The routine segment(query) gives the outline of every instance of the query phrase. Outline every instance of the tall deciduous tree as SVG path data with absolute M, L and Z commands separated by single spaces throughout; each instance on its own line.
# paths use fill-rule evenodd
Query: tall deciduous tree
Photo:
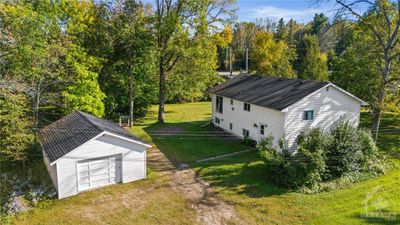
M 59 5 L 44 1 L 39 1 L 34 3 L 18 2 L 6 2 L 0 3 L 1 18 L 4 25 L 7 30 L 12 33 L 15 38 L 15 46 L 9 53 L 12 58 L 10 65 L 10 72 L 15 79 L 27 84 L 28 91 L 32 106 L 33 118 L 34 126 L 37 127 L 39 122 L 39 108 L 42 103 L 43 96 L 46 96 L 52 86 L 59 81 L 59 79 L 62 74 L 62 66 L 59 57 L 66 54 L 62 46 L 60 20 L 57 19 L 59 9 Z
M 321 52 L 319 46 L 318 37 L 315 35 L 311 35 L 305 34 L 299 46 L 300 50 L 298 56 L 298 60 L 300 61 L 298 71 L 298 78 L 310 80 L 328 81 L 327 55 Z
M 292 78 L 296 77 L 296 76 L 292 69 L 291 63 L 295 58 L 295 54 L 293 50 L 286 43 L 282 41 L 275 42 L 272 33 L 264 32 L 260 32 L 256 34 L 256 36 L 253 45 L 254 48 L 252 53 L 253 69 L 258 73 L 263 75 L 279 77 L 287 77 Z
M 356 18 L 358 23 L 360 24 L 360 35 L 364 36 L 363 40 L 367 43 L 372 54 L 372 51 L 378 62 L 375 64 L 376 68 L 369 68 L 378 72 L 375 75 L 379 77 L 379 91 L 376 96 L 376 100 L 371 105 L 373 117 L 372 129 L 374 133 L 374 139 L 377 140 L 382 111 L 388 91 L 392 89 L 396 90 L 399 86 L 398 62 L 400 58 L 400 37 L 399 33 L 400 29 L 400 0 L 393 2 L 386 0 L 366 1 L 368 0 L 334 0 L 341 8 L 340 13 L 347 13 Z M 370 8 L 365 14 L 362 14 L 357 10 L 361 3 Z
M 27 152 L 29 145 L 33 142 L 34 136 L 31 129 L 32 125 L 30 118 L 28 116 L 28 111 L 27 100 L 25 95 L 9 88 L 1 87 L 0 92 L 0 161 L 13 160 L 27 160 Z M 9 87 L 13 86 L 10 84 L 2 84 Z
M 159 78 L 159 100 L 158 123 L 164 123 L 164 108 L 166 96 L 166 79 L 167 73 L 171 71 L 182 57 L 183 51 L 187 46 L 189 39 L 193 32 L 204 32 L 217 27 L 213 25 L 222 21 L 224 15 L 231 15 L 233 11 L 231 7 L 235 0 L 178 0 L 174 1 L 170 0 L 156 0 L 155 24 L 154 25 L 157 42 Z

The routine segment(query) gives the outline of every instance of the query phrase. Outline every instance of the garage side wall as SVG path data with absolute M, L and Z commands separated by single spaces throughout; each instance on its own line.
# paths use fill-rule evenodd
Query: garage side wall
M 296 139 L 301 132 L 311 128 L 319 127 L 322 131 L 329 131 L 333 124 L 341 119 L 346 120 L 356 127 L 359 125 L 360 115 L 360 110 L 361 106 L 360 102 L 332 86 L 328 88 L 323 88 L 315 93 L 304 98 L 286 109 L 285 118 L 285 137 L 289 148 L 293 150 L 296 146 Z M 314 110 L 314 120 L 304 120 L 304 110 Z
M 77 173 L 77 162 L 84 160 L 103 157 L 120 154 L 122 155 L 122 181 L 123 183 L 146 178 L 146 154 L 145 147 L 119 138 L 107 135 L 103 135 L 95 140 L 90 141 L 73 151 L 64 156 L 57 161 L 58 181 L 59 188 L 57 197 L 62 198 L 75 195 L 79 192 L 78 188 Z
M 56 190 L 58 190 L 57 172 L 57 170 L 56 165 L 50 165 L 50 162 L 47 155 L 44 151 L 42 151 L 43 155 L 43 160 L 48 172 L 51 179 Z

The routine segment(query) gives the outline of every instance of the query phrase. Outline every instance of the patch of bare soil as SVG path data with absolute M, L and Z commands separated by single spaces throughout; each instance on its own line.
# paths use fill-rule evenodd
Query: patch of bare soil
M 199 224 L 210 225 L 237 224 L 241 224 L 234 208 L 218 197 L 207 182 L 203 181 L 196 173 L 194 170 L 189 168 L 185 165 L 181 165 L 181 170 L 177 169 L 165 156 L 161 151 L 153 147 L 148 153 L 148 158 L 149 166 L 160 173 L 162 173 L 171 177 L 171 186 L 180 193 L 183 193 L 190 202 L 192 207 L 197 213 L 197 217 L 196 219 Z

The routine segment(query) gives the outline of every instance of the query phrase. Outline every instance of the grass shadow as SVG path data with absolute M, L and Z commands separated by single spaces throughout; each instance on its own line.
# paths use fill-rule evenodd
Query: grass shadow
M 363 223 L 368 224 L 373 224 L 392 225 L 396 225 L 400 224 L 400 214 L 398 213 L 386 211 L 381 211 L 383 212 L 375 212 L 361 213 L 353 214 L 353 216 L 351 217 L 361 220 Z
M 252 198 L 258 198 L 271 196 L 282 195 L 289 191 L 274 185 L 268 182 L 265 176 L 265 166 L 258 156 L 256 152 L 248 152 L 242 154 L 223 159 L 209 161 L 202 163 L 197 163 L 194 165 L 196 171 L 199 175 L 201 177 L 207 181 L 214 187 L 217 192 L 221 192 L 225 194 L 230 194 L 235 195 L 240 194 Z
M 189 164 L 193 164 L 195 160 L 202 159 L 218 155 L 249 149 L 250 147 L 242 143 L 241 140 L 210 125 L 207 125 L 207 121 L 195 121 L 191 122 L 168 123 L 160 124 L 156 123 L 144 128 L 144 130 L 151 139 L 154 144 L 163 152 L 170 161 L 176 165 L 182 163 Z

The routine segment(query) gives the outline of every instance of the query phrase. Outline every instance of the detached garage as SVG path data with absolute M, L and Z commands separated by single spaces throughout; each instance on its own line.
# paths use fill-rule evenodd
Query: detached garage
M 80 192 L 108 185 L 119 183 L 125 183 L 146 178 L 146 149 L 152 146 L 147 144 L 129 132 L 114 123 L 104 120 L 83 112 L 76 111 L 51 124 L 40 131 L 40 141 L 42 146 L 44 162 L 60 198 L 76 195 Z

